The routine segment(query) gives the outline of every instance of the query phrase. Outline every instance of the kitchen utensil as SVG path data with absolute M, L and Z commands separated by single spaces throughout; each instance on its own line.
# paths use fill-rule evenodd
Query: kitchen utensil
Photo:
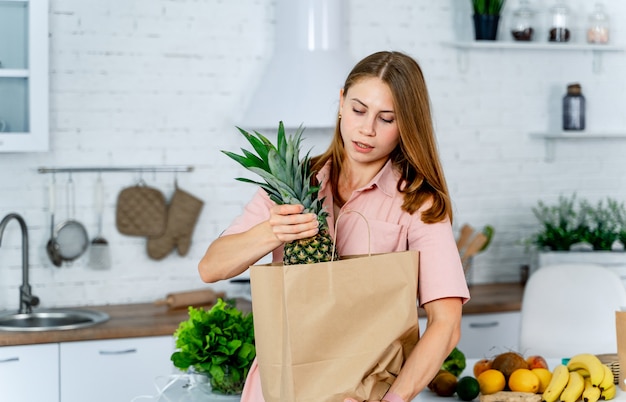
M 67 188 L 68 210 L 68 219 L 58 224 L 55 230 L 55 234 L 56 240 L 59 246 L 59 253 L 63 261 L 70 262 L 78 258 L 86 251 L 89 242 L 87 232 L 84 226 L 79 222 L 74 219 L 75 213 L 75 191 L 72 177 L 70 174 Z
M 461 255 L 461 260 L 465 268 L 466 263 L 469 259 L 480 251 L 483 246 L 487 241 L 487 236 L 479 232 L 472 238 L 467 247 Z
M 97 215 L 97 234 L 92 240 L 90 245 L 89 260 L 89 266 L 94 269 L 101 270 L 109 269 L 111 265 L 110 250 L 108 242 L 102 235 L 103 214 L 104 208 L 104 190 L 101 176 L 99 173 L 95 187 L 95 200 Z
M 475 230 L 468 224 L 464 224 L 461 228 L 459 237 L 457 241 L 457 249 L 460 251 L 464 248 L 471 237 Z
M 53 174 L 52 182 L 49 188 L 49 192 L 50 202 L 49 200 L 51 214 L 50 215 L 51 222 L 50 229 L 50 238 L 46 245 L 46 250 L 49 258 L 55 267 L 60 267 L 62 263 L 62 259 L 59 253 L 59 245 L 56 240 L 55 235 L 55 219 L 56 197 L 56 180 Z
M 201 289 L 199 290 L 195 290 L 183 292 L 171 293 L 166 295 L 165 299 L 155 301 L 155 305 L 167 305 L 169 309 L 186 308 L 190 306 L 198 307 L 199 306 L 203 306 L 207 307 L 215 304 L 218 298 L 225 298 L 225 292 L 216 292 L 210 289 Z
M 152 237 L 160 236 L 165 232 L 167 220 L 167 205 L 165 197 L 161 191 L 155 188 L 149 187 L 142 181 L 137 185 L 123 189 L 119 194 L 117 199 L 116 216 L 116 227 L 120 233 L 131 236 Z

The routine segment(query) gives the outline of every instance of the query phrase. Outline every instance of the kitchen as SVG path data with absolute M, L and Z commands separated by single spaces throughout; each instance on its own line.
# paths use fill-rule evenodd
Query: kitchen
M 245 173 L 218 151 L 243 146 L 235 127 L 244 121 L 246 109 L 274 52 L 275 2 L 256 0 L 239 4 L 217 1 L 110 2 L 51 0 L 49 8 L 49 98 L 50 146 L 48 152 L 3 153 L 0 159 L 0 211 L 21 213 L 28 225 L 30 240 L 30 282 L 43 307 L 137 303 L 150 303 L 170 292 L 201 288 L 196 266 L 205 248 L 240 211 L 255 189 L 232 179 Z M 458 0 L 387 2 L 381 11 L 380 1 L 347 1 L 345 32 L 351 62 L 380 48 L 406 51 L 420 61 L 429 84 L 439 144 L 455 209 L 455 229 L 467 221 L 478 227 L 490 223 L 498 231 L 488 251 L 474 258 L 474 283 L 518 282 L 520 265 L 530 263 L 524 240 L 538 228 L 531 209 L 539 199 L 550 201 L 574 192 L 593 201 L 609 196 L 626 201 L 626 177 L 622 174 L 626 147 L 626 117 L 621 111 L 626 96 L 625 51 L 601 54 L 601 71 L 594 71 L 595 53 L 586 50 L 555 52 L 528 49 L 460 50 L 448 43 L 472 39 L 471 2 Z M 58 268 L 51 265 L 44 248 L 49 238 L 49 174 L 40 174 L 37 168 L 56 166 L 194 166 L 191 173 L 104 173 L 104 235 L 111 247 L 112 268 L 95 272 L 84 257 Z M 183 257 L 174 252 L 158 262 L 146 256 L 146 238 L 121 235 L 114 224 L 118 192 L 142 180 L 171 197 L 176 184 L 205 202 L 197 222 L 189 252 Z M 555 141 L 551 159 L 547 141 L 530 135 L 559 130 L 561 97 L 571 82 L 580 82 L 587 100 L 587 133 L 616 133 L 614 138 Z M 10 225 L 3 241 L 0 275 L 0 309 L 16 309 L 21 273 L 20 235 L 17 226 Z M 84 223 L 92 240 L 98 223 L 93 201 L 96 174 L 74 174 L 76 218 Z M 626 5 L 618 0 L 605 0 L 611 16 L 611 45 L 626 46 L 621 22 L 626 16 Z M 572 42 L 585 43 L 581 33 L 592 5 L 580 0 L 567 2 L 576 16 Z M 59 220 L 67 216 L 67 174 L 56 174 Z M 325 147 L 330 130 L 310 129 L 305 145 Z M 506 24 L 518 2 L 507 3 L 498 39 L 511 41 Z M 545 19 L 551 3 L 533 4 Z M 225 283 L 214 286 L 217 290 L 240 291 L 234 285 Z

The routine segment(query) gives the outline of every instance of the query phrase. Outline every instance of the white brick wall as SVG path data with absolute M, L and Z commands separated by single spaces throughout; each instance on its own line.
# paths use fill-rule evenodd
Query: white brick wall
M 138 302 L 148 302 L 164 296 L 168 292 L 202 287 L 195 268 L 205 249 L 238 212 L 254 190 L 232 179 L 243 172 L 218 151 L 243 145 L 234 129 L 273 49 L 274 2 L 269 0 L 226 1 L 214 0 L 50 0 L 51 152 L 39 154 L 0 154 L 0 216 L 15 210 L 28 222 L 30 239 L 31 284 L 45 306 Z M 408 51 L 421 62 L 429 84 L 440 146 L 456 212 L 455 228 L 467 221 L 477 227 L 490 223 L 496 228 L 496 237 L 488 252 L 475 258 L 475 282 L 518 280 L 518 266 L 531 260 L 520 242 L 537 228 L 530 209 L 540 199 L 551 201 L 574 192 L 593 201 L 607 196 L 626 201 L 625 140 L 564 142 L 557 145 L 554 163 L 546 163 L 544 143 L 527 135 L 559 126 L 560 100 L 569 81 L 580 81 L 588 103 L 588 130 L 626 132 L 626 68 L 626 52 L 604 54 L 602 73 L 593 74 L 591 52 L 481 51 L 467 53 L 467 72 L 459 71 L 457 51 L 441 42 L 472 37 L 469 0 L 396 0 L 383 3 L 373 0 L 349 1 L 348 31 L 351 55 L 355 61 L 380 48 Z M 114 267 L 108 271 L 89 270 L 86 255 L 69 266 L 54 268 L 47 259 L 44 247 L 50 233 L 47 189 L 51 176 L 36 173 L 39 166 L 139 165 L 194 165 L 195 172 L 177 174 L 179 186 L 206 201 L 189 254 L 183 258 L 174 253 L 161 262 L 147 258 L 144 239 L 120 235 L 114 226 L 116 196 L 123 187 L 135 184 L 141 175 L 130 173 L 113 173 L 102 176 L 106 187 L 105 236 L 110 242 Z M 0 253 L 0 309 L 16 309 L 21 263 L 19 227 L 13 223 L 7 230 Z M 75 174 L 78 217 L 95 236 L 96 218 L 93 206 L 94 174 Z M 611 13 L 614 44 L 626 45 L 622 28 L 626 15 L 626 3 L 619 0 L 604 1 Z M 143 174 L 144 181 L 171 196 L 175 174 Z M 58 174 L 59 196 L 58 220 L 65 217 L 67 175 Z M 593 4 L 583 0 L 567 1 L 579 15 L 578 24 L 583 24 Z M 311 131 L 305 145 L 324 148 L 328 134 Z M 499 35 L 508 41 L 507 19 L 517 2 L 510 0 Z M 229 289 L 226 282 L 213 287 Z

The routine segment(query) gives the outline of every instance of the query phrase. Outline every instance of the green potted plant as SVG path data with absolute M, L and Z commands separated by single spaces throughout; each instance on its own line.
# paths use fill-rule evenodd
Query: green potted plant
M 182 370 L 189 370 L 197 374 L 206 375 L 211 386 L 212 392 L 231 395 L 240 394 L 252 362 L 256 355 L 252 314 L 245 314 L 236 308 L 233 301 L 225 301 L 219 298 L 217 302 L 209 311 L 202 308 L 189 307 L 189 319 L 180 323 L 174 334 L 176 345 L 176 351 L 170 356 L 174 366 Z
M 574 193 L 571 197 L 560 196 L 556 204 L 549 205 L 541 201 L 533 208 L 533 212 L 541 225 L 541 229 L 530 237 L 528 244 L 534 246 L 537 251 L 535 263 L 537 267 L 556 264 L 578 264 L 583 263 L 601 265 L 613 270 L 617 267 L 626 265 L 626 254 L 623 249 L 626 242 L 626 210 L 624 204 L 610 198 L 605 199 L 593 204 L 583 199 L 579 201 Z
M 501 13 L 505 3 L 505 0 L 472 0 L 474 28 L 476 40 L 496 40 L 499 21 Z
M 586 245 L 591 249 L 596 251 L 607 250 L 612 250 L 616 240 L 620 240 L 620 234 L 626 231 L 626 210 L 623 204 L 609 198 L 600 201 L 594 206 L 586 200 L 581 200 L 577 202 L 575 193 L 570 197 L 560 196 L 556 205 L 548 205 L 541 201 L 532 209 L 535 216 L 543 228 L 532 237 L 532 243 L 541 250 L 552 251 L 569 251 L 574 246 Z

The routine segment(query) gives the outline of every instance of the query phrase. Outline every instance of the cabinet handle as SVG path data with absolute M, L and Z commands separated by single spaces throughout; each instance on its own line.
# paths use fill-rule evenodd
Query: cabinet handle
M 122 350 L 112 351 L 100 350 L 99 353 L 101 355 L 118 355 L 136 353 L 137 351 L 136 347 L 131 349 Z
M 470 323 L 469 326 L 471 328 L 489 328 L 496 327 L 500 324 L 499 323 L 498 321 L 491 321 L 493 322 L 475 323 Z
M 15 362 L 19 361 L 19 357 L 11 357 L 13 358 L 8 358 L 0 360 L 0 364 L 1 363 Z

